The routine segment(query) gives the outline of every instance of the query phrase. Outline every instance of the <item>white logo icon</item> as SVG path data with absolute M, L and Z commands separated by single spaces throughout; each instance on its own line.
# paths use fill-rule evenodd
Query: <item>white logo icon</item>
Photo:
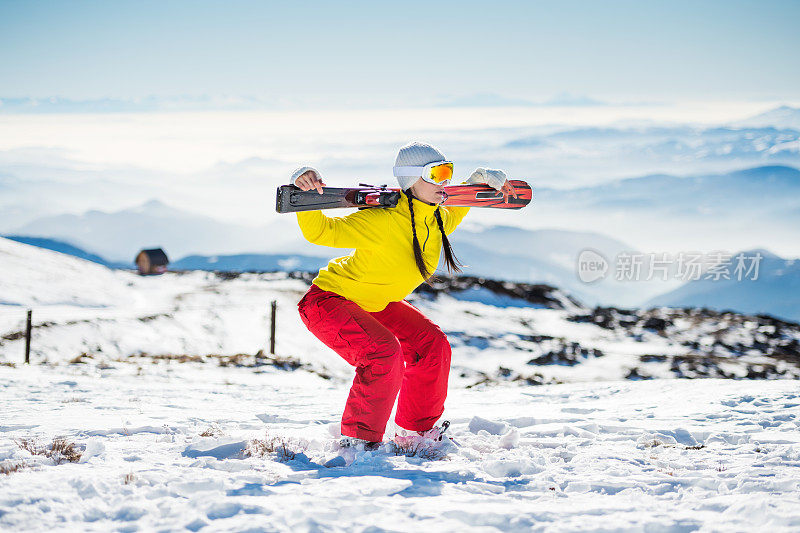
M 605 257 L 595 250 L 589 249 L 583 249 L 578 256 L 577 268 L 578 278 L 585 283 L 591 283 L 604 278 L 608 272 L 609 268 L 609 264 Z

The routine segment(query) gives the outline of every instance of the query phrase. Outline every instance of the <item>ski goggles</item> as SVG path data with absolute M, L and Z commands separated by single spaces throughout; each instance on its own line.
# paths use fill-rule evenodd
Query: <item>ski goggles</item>
M 429 183 L 447 185 L 453 176 L 453 162 L 445 161 L 437 161 L 439 162 L 430 163 L 424 166 L 398 166 L 394 167 L 394 177 L 418 177 Z

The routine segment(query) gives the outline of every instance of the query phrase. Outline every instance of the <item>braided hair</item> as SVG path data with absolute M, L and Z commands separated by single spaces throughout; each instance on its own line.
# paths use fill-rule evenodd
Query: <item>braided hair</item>
M 424 280 L 429 281 L 432 275 L 424 261 L 415 226 L 413 199 L 414 197 L 412 192 L 409 188 L 406 192 L 408 201 L 411 221 L 413 248 L 415 260 L 418 269 Z M 450 273 L 461 272 L 462 265 L 456 257 L 445 231 L 439 207 L 434 212 L 438 227 L 442 236 L 442 247 L 445 258 L 445 263 Z

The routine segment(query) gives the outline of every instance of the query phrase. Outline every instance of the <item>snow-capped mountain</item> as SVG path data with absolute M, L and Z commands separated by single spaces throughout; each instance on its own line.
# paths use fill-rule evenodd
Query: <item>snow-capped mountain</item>
M 89 211 L 81 215 L 63 215 L 41 218 L 18 229 L 17 234 L 64 239 L 92 249 L 109 258 L 132 261 L 139 249 L 150 247 L 163 247 L 171 254 L 184 254 L 201 250 L 211 244 L 236 246 L 236 240 L 247 239 L 252 230 L 223 224 L 211 218 L 170 208 L 161 202 L 153 200 L 137 207 L 109 213 L 96 210 Z
M 800 131 L 800 108 L 793 107 L 784 105 L 745 119 L 736 122 L 735 124 L 740 127 L 764 127 L 787 128 Z
M 647 302 L 648 306 L 691 307 L 701 307 L 719 310 L 727 309 L 750 314 L 769 314 L 789 320 L 800 321 L 800 259 L 784 259 L 766 250 L 749 250 L 741 253 L 748 257 L 754 257 L 759 253 L 762 258 L 758 267 L 758 277 L 754 280 L 748 278 L 741 280 L 731 274 L 730 279 L 703 279 L 692 281 L 670 292 L 653 298 Z
M 303 242 L 294 219 L 278 219 L 266 226 L 251 227 L 221 222 L 211 217 L 173 208 L 155 199 L 142 205 L 114 212 L 92 210 L 80 215 L 62 215 L 40 218 L 17 229 L 15 233 L 20 235 L 45 237 L 66 240 L 95 251 L 109 259 L 122 262 L 131 262 L 141 248 L 163 247 L 171 257 L 206 252 L 225 254 L 259 250 L 281 250 L 290 244 Z

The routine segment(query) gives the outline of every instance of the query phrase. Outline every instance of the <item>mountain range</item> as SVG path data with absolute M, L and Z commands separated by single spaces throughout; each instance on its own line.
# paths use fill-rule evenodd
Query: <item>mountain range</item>
M 757 249 L 741 252 L 747 258 L 753 258 L 760 253 L 761 259 L 758 263 L 757 272 L 753 269 L 749 275 L 736 275 L 732 267 L 728 272 L 729 279 L 700 279 L 687 283 L 676 289 L 648 300 L 644 305 L 650 307 L 657 306 L 680 307 L 703 307 L 719 310 L 731 310 L 751 314 L 767 314 L 794 321 L 800 321 L 800 260 L 782 258 L 766 250 Z M 747 268 L 751 267 L 753 261 L 747 261 Z
M 521 153 L 518 158 L 551 152 L 573 155 L 578 160 L 593 160 L 603 164 L 606 169 L 673 168 L 683 172 L 716 172 L 757 165 L 774 164 L 797 165 L 800 161 L 800 125 L 795 126 L 797 110 L 793 110 L 791 115 L 778 122 L 787 126 L 761 125 L 739 125 L 704 127 L 694 125 L 606 127 L 583 127 L 547 131 L 506 141 L 505 147 Z M 765 124 L 754 117 L 754 123 Z M 565 164 L 572 165 L 573 161 L 565 160 Z
M 566 189 L 535 187 L 533 204 L 520 217 L 513 213 L 476 212 L 470 219 L 488 228 L 490 220 L 517 221 L 524 226 L 554 227 L 576 232 L 589 231 L 610 236 L 640 250 L 659 251 L 768 248 L 784 256 L 800 255 L 796 229 L 800 224 L 800 169 L 784 166 L 763 166 L 725 173 L 682 176 L 661 174 L 625 179 L 595 186 Z M 8 234 L 58 239 L 92 251 L 114 262 L 129 262 L 141 247 L 165 247 L 175 258 L 190 255 L 224 255 L 248 253 L 327 255 L 303 240 L 293 217 L 265 213 L 266 224 L 250 226 L 219 221 L 210 216 L 174 208 L 155 199 L 139 206 L 111 212 L 91 210 L 79 215 L 67 214 L 43 217 L 4 232 Z
M 551 283 L 570 291 L 586 303 L 635 306 L 678 288 L 680 282 L 623 284 L 610 278 L 588 286 L 577 279 L 575 265 L 579 251 L 591 247 L 610 261 L 623 251 L 663 252 L 728 250 L 767 248 L 786 258 L 798 255 L 796 228 L 800 227 L 800 170 L 789 166 L 770 165 L 723 173 L 682 176 L 661 174 L 625 179 L 601 185 L 568 189 L 536 188 L 532 206 L 522 213 L 529 224 L 541 224 L 562 229 L 536 229 L 480 224 L 489 218 L 485 212 L 470 218 L 452 237 L 456 252 L 467 266 L 466 274 L 497 277 L 518 281 Z M 43 217 L 14 229 L 15 239 L 39 238 L 62 243 L 39 241 L 38 245 L 80 256 L 79 252 L 58 249 L 65 243 L 97 255 L 107 264 L 132 266 L 132 259 L 141 248 L 163 247 L 173 261 L 173 268 L 223 270 L 317 269 L 327 259 L 349 252 L 310 245 L 302 238 L 293 216 L 271 216 L 269 223 L 256 227 L 224 222 L 207 215 L 174 208 L 155 199 L 138 206 L 111 212 L 91 210 L 79 215 L 67 214 Z M 682 292 L 674 295 L 677 303 L 687 294 Z M 785 313 L 784 307 L 775 305 L 776 312 Z
M 784 105 L 767 111 L 734 123 L 736 127 L 762 127 L 791 128 L 796 130 L 800 130 L 800 108 Z
M 275 253 L 301 253 L 315 248 L 303 239 L 293 217 L 281 218 L 261 227 L 254 227 L 222 222 L 211 217 L 174 208 L 155 199 L 138 206 L 114 212 L 92 210 L 80 215 L 66 214 L 39 218 L 17 229 L 13 234 L 58 239 L 92 251 L 114 262 L 130 263 L 141 248 L 163 247 L 171 257 L 181 257 L 197 253 L 232 254 L 263 250 Z
M 437 104 L 441 107 L 517 107 L 540 106 L 569 107 L 605 106 L 610 104 L 584 95 L 578 95 L 570 93 L 560 93 L 545 101 L 535 101 L 527 99 L 509 97 L 494 93 L 476 93 L 476 94 L 444 98 Z
M 41 219 L 20 229 L 13 239 L 113 266 L 133 267 L 133 258 L 141 248 L 162 247 L 172 260 L 170 268 L 180 270 L 263 271 L 286 270 L 316 270 L 325 265 L 330 258 L 345 255 L 350 251 L 312 245 L 303 238 L 293 217 L 282 218 L 263 228 L 249 228 L 219 222 L 207 217 L 172 208 L 160 202 L 151 201 L 141 206 L 113 213 L 90 211 L 83 215 L 65 215 Z M 451 236 L 458 257 L 464 264 L 464 274 L 493 277 L 522 282 L 544 282 L 568 289 L 585 302 L 630 305 L 675 287 L 657 283 L 621 284 L 609 278 L 593 285 L 581 284 L 576 275 L 576 261 L 581 249 L 592 248 L 611 258 L 623 251 L 631 251 L 632 247 L 618 240 L 596 233 L 548 229 L 532 230 L 508 226 L 482 226 L 471 224 L 461 228 Z M 197 249 L 215 253 L 196 253 Z
M 575 265 L 579 253 L 591 242 L 591 249 L 612 260 L 618 253 L 633 251 L 623 243 L 599 234 L 551 230 L 530 231 L 512 227 L 496 226 L 477 231 L 462 231 L 454 234 L 453 242 L 458 256 L 465 265 L 463 274 L 510 281 L 544 283 L 557 287 L 578 298 L 584 304 L 598 304 L 629 307 L 698 307 L 754 314 L 763 313 L 790 320 L 800 321 L 800 260 L 784 259 L 766 250 L 760 249 L 741 252 L 748 257 L 761 256 L 755 281 L 752 273 L 740 280 L 730 271 L 730 279 L 691 281 L 676 287 L 677 282 L 647 281 L 633 282 L 617 281 L 611 276 L 592 284 L 581 283 L 576 274 Z M 329 258 L 338 254 L 334 251 L 323 256 L 284 254 L 191 255 L 172 262 L 169 269 L 239 272 L 250 271 L 314 271 L 326 265 Z M 6 240 L 55 251 L 114 268 L 129 268 L 133 265 L 115 264 L 67 243 L 54 240 L 13 236 Z M 496 252 L 503 247 L 508 252 Z

